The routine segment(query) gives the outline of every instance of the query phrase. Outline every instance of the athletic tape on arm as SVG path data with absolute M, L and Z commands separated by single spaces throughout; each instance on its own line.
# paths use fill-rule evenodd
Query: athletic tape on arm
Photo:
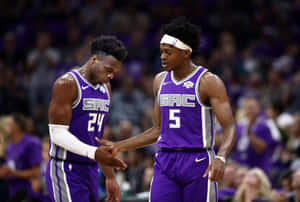
M 52 142 L 53 143 L 69 151 L 79 155 L 88 157 L 89 158 L 94 160 L 95 158 L 95 153 L 98 147 L 89 145 L 82 142 L 69 131 L 69 127 L 68 125 L 50 124 L 49 123 L 49 128 L 50 138 Z

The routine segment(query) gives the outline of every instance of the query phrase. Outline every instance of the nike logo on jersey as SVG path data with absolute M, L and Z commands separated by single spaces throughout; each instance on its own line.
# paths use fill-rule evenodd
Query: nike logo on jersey
M 163 85 L 166 85 L 172 82 L 167 81 L 169 82 L 164 82 Z
M 206 159 L 206 157 L 200 159 L 198 157 L 197 159 L 196 157 L 195 162 L 198 163 Z
M 88 86 L 82 86 L 82 90 L 84 90 L 88 88 L 90 86 L 86 85 Z

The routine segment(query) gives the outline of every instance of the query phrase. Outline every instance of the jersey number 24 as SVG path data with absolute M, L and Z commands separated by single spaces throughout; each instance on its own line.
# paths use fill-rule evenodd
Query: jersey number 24
M 90 118 L 88 122 L 88 132 L 94 132 L 95 130 L 95 125 L 98 125 L 98 132 L 100 132 L 102 127 L 104 116 L 106 114 L 98 113 L 89 113 L 89 116 Z

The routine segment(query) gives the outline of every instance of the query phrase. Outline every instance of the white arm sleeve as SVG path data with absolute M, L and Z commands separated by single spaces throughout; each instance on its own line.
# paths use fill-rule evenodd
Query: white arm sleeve
M 98 147 L 89 145 L 82 142 L 69 131 L 69 127 L 68 125 L 50 124 L 49 123 L 49 128 L 50 138 L 52 142 L 53 143 L 69 151 L 79 155 L 85 156 L 91 159 L 95 160 L 95 153 Z

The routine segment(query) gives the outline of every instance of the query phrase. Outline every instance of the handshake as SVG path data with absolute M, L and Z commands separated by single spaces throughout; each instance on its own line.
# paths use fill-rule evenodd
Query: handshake
M 95 160 L 101 164 L 104 164 L 111 167 L 118 169 L 123 169 L 123 170 L 127 168 L 127 164 L 123 161 L 116 157 L 117 153 L 120 152 L 121 152 L 121 148 L 118 145 L 118 143 L 116 143 L 106 140 L 102 139 L 101 141 L 100 139 L 96 137 L 95 139 L 99 142 L 101 146 L 99 146 L 95 153 Z

